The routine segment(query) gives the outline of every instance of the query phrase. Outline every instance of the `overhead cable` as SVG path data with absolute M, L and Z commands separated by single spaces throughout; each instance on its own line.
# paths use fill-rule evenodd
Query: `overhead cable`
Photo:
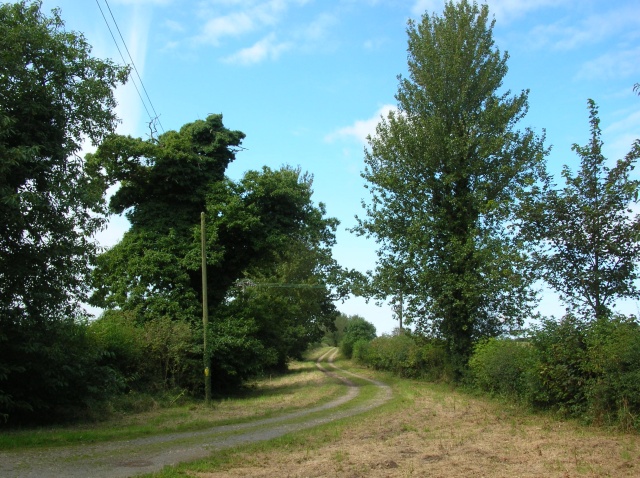
M 95 0 L 109 31 L 123 62 L 125 65 L 130 64 L 135 72 L 142 89 L 144 92 L 147 99 L 146 102 L 134 78 L 131 77 L 132 82 L 136 90 L 146 112 L 151 121 L 150 125 L 157 122 L 164 133 L 164 129 L 157 114 L 149 95 L 127 46 L 117 22 L 107 0 L 103 0 L 108 9 L 113 22 L 129 58 L 130 62 L 126 60 L 103 9 L 100 4 L 99 0 Z M 153 113 L 153 116 L 147 105 L 147 101 Z

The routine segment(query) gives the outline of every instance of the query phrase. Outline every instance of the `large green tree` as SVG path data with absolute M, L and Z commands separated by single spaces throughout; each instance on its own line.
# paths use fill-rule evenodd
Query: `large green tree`
M 591 132 L 591 139 L 585 147 L 574 144 L 572 148 L 580 158 L 580 170 L 574 175 L 568 166 L 563 167 L 564 188 L 559 190 L 551 188 L 540 197 L 536 208 L 530 208 L 526 226 L 540 242 L 542 248 L 535 254 L 546 282 L 559 293 L 566 303 L 589 319 L 603 319 L 609 317 L 615 301 L 621 298 L 639 298 L 640 292 L 637 287 L 638 271 L 637 263 L 640 258 L 640 215 L 632 210 L 638 199 L 640 182 L 630 176 L 640 155 L 640 141 L 636 140 L 628 154 L 610 167 L 602 152 L 603 145 L 597 106 L 593 100 L 588 100 Z
M 112 213 L 125 214 L 132 225 L 119 243 L 99 256 L 93 276 L 96 290 L 91 298 L 91 304 L 104 308 L 117 308 L 136 312 L 142 321 L 169 316 L 173 318 L 192 321 L 200 315 L 199 292 L 201 279 L 195 230 L 200 221 L 200 213 L 206 209 L 207 197 L 213 185 L 224 181 L 224 173 L 244 138 L 244 133 L 224 128 L 221 115 L 211 115 L 205 119 L 184 125 L 179 131 L 169 131 L 154 139 L 145 140 L 128 136 L 114 135 L 106 139 L 94 154 L 88 157 L 89 164 L 96 178 L 101 178 L 103 189 L 119 182 L 119 187 L 110 199 L 109 208 Z
M 375 237 L 379 244 L 379 261 L 373 284 L 374 294 L 384 297 L 400 287 L 404 288 L 405 317 L 417 319 L 418 329 L 446 338 L 449 352 L 458 369 L 464 366 L 474 343 L 480 337 L 497 335 L 527 316 L 531 308 L 530 276 L 526 273 L 526 263 L 516 231 L 509 228 L 514 206 L 543 172 L 545 151 L 542 139 L 530 130 L 518 131 L 516 125 L 528 111 L 527 91 L 514 95 L 502 88 L 507 69 L 508 54 L 499 52 L 493 41 L 494 21 L 490 21 L 488 7 L 465 1 L 457 3 L 449 1 L 442 16 L 425 14 L 419 23 L 410 21 L 408 28 L 408 78 L 401 78 L 397 95 L 398 109 L 380 122 L 365 154 L 366 169 L 363 174 L 373 199 L 366 207 L 367 218 L 360 221 L 357 232 Z
M 89 159 L 92 169 L 105 188 L 119 180 L 120 186 L 110 201 L 111 212 L 126 214 L 132 225 L 119 243 L 98 257 L 94 275 L 95 292 L 91 300 L 94 305 L 124 313 L 133 313 L 140 324 L 169 319 L 189 323 L 195 329 L 201 327 L 201 299 L 200 213 L 205 211 L 206 223 L 208 295 L 213 379 L 218 387 L 232 387 L 260 369 L 284 365 L 288 357 L 296 356 L 319 335 L 319 324 L 333 313 L 331 290 L 326 286 L 328 273 L 338 269 L 330 257 L 337 221 L 325 217 L 324 207 L 313 205 L 311 178 L 296 169 L 286 167 L 276 170 L 248 171 L 239 182 L 224 177 L 224 171 L 240 146 L 245 134 L 224 128 L 221 115 L 212 115 L 205 120 L 187 124 L 177 132 L 171 131 L 149 141 L 114 135 L 107 139 Z M 321 285 L 315 292 L 260 295 L 254 300 L 241 301 L 233 291 L 236 280 L 248 276 L 276 282 L 288 281 Z
M 65 30 L 59 11 L 54 10 L 49 17 L 41 11 L 41 2 L 21 2 L 0 4 L 0 411 L 47 409 L 67 401 L 81 400 L 86 387 L 71 386 L 83 360 L 75 348 L 82 331 L 76 330 L 74 321 L 83 314 L 79 305 L 87 290 L 86 278 L 96 246 L 91 237 L 103 224 L 101 190 L 90 180 L 83 161 L 78 155 L 86 138 L 96 145 L 116 127 L 114 88 L 127 80 L 128 70 L 92 56 L 90 46 L 81 34 Z M 88 384 L 86 377 L 78 382 Z
M 312 210 L 298 234 L 289 236 L 287 242 L 265 260 L 257 262 L 244 272 L 245 278 L 241 281 L 242 287 L 234 288 L 221 312 L 226 316 L 254 318 L 258 324 L 257 336 L 265 346 L 274 352 L 275 366 L 282 369 L 290 358 L 302 358 L 302 353 L 313 343 L 318 343 L 328 329 L 332 329 L 337 313 L 334 302 L 340 295 L 335 279 L 341 277 L 341 271 L 331 254 L 331 248 L 335 243 L 335 230 L 338 224 L 337 219 L 324 217 L 324 207 L 322 203 Z M 312 178 L 303 176 L 302 180 L 310 186 Z

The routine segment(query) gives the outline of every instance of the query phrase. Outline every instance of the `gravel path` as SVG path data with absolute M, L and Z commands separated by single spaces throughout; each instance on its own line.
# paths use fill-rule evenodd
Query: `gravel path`
M 128 477 L 160 470 L 165 466 L 207 457 L 214 451 L 239 445 L 272 439 L 292 432 L 307 429 L 339 419 L 355 415 L 379 406 L 391 398 L 391 388 L 384 384 L 340 369 L 332 363 L 338 350 L 332 349 L 318 359 L 316 365 L 325 373 L 343 382 L 346 388 L 345 395 L 323 405 L 248 423 L 221 426 L 201 431 L 170 434 L 90 445 L 22 451 L 0 451 L 0 476 L 4 478 L 101 478 Z M 377 396 L 366 403 L 318 418 L 300 419 L 306 416 L 340 406 L 354 399 L 359 393 L 359 387 L 343 375 L 350 375 L 374 383 L 379 389 Z M 321 362 L 326 360 L 333 370 L 328 370 Z

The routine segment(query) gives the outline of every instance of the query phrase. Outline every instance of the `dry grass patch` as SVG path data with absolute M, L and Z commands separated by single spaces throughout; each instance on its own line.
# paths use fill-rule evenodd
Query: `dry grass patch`
M 394 402 L 364 416 L 353 418 L 348 425 L 333 430 L 334 439 L 327 439 L 322 430 L 291 441 L 279 443 L 277 447 L 254 447 L 234 452 L 212 471 L 187 471 L 188 475 L 201 478 L 280 477 L 391 477 L 418 476 L 441 477 L 640 477 L 639 436 L 583 427 L 571 422 L 561 422 L 544 415 L 531 415 L 505 405 L 474 398 L 447 388 L 402 380 L 394 388 L 396 398 Z

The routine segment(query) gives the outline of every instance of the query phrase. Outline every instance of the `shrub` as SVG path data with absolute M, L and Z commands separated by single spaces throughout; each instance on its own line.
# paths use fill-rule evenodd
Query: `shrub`
M 371 341 L 362 360 L 368 365 L 378 370 L 386 370 L 406 378 L 425 378 L 431 380 L 440 380 L 447 377 L 449 373 L 444 346 L 436 341 L 422 339 L 407 333 L 400 333 L 392 336 L 384 335 Z
M 371 341 L 367 340 L 360 339 L 353 344 L 353 348 L 352 357 L 356 362 L 367 365 L 371 349 Z
M 478 343 L 475 347 L 469 362 L 469 369 L 472 382 L 478 389 L 494 394 L 510 396 L 516 396 L 524 398 L 528 395 L 529 380 L 535 363 L 535 351 L 529 343 L 506 339 L 491 338 Z
M 640 357 L 640 326 L 634 317 L 615 316 L 610 320 L 594 322 L 589 328 L 586 342 L 588 359 L 585 368 L 590 377 L 586 384 L 587 418 L 595 423 L 618 424 L 624 428 L 640 428 Z
M 536 352 L 536 362 L 533 370 L 529 400 L 533 405 L 544 408 L 552 408 L 571 416 L 579 416 L 585 411 L 586 405 L 585 386 L 589 378 L 587 362 L 587 325 L 570 314 L 559 321 L 549 320 L 543 320 L 540 326 L 532 329 L 530 337 L 530 341 Z
M 375 326 L 359 316 L 352 316 L 346 326 L 340 347 L 342 354 L 347 358 L 352 358 L 354 345 L 358 340 L 372 341 L 376 336 L 376 331 Z
M 88 331 L 87 323 L 81 318 L 30 321 L 5 327 L 1 335 L 7 341 L 0 346 L 0 419 L 13 424 L 46 423 L 75 419 L 82 411 L 115 392 L 117 388 L 113 370 L 102 363 L 105 352 L 95 341 Z M 2 364 L 16 364 L 10 368 Z

